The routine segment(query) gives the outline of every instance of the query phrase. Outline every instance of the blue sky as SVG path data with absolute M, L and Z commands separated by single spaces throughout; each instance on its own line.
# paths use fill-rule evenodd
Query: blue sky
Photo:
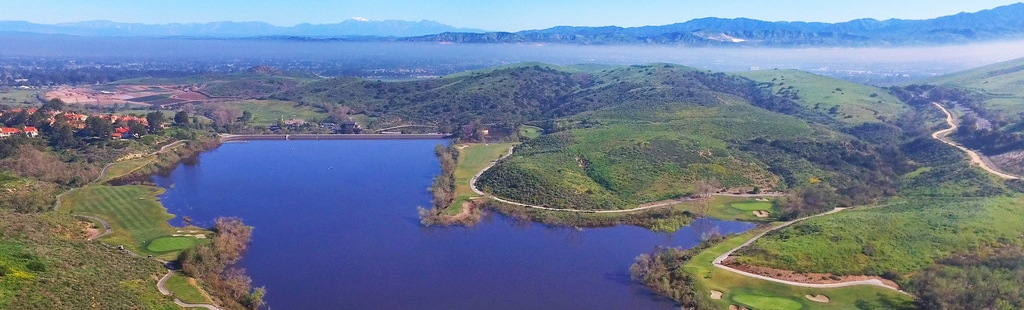
M 622 26 L 662 25 L 704 17 L 744 17 L 774 21 L 808 21 L 837 22 L 866 17 L 881 19 L 895 18 L 924 19 L 964 12 L 972 12 L 1017 2 L 1021 0 L 700 0 L 476 0 L 332 0 L 292 0 L 282 1 L 260 0 L 5 0 L 0 3 L 0 20 L 22 20 L 39 23 L 54 23 L 95 20 L 142 23 L 156 23 L 230 21 L 261 21 L 288 27 L 300 23 L 334 23 L 360 16 L 372 20 L 398 19 L 403 20 L 432 20 L 459 27 L 504 31 L 545 28 L 558 25 L 591 26 L 617 25 Z

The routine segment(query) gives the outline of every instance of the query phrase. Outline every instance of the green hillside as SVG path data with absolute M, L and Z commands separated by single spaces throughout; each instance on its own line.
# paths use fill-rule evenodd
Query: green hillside
M 934 78 L 924 81 L 924 84 L 943 85 L 965 88 L 982 94 L 986 97 L 987 105 L 992 109 L 1014 114 L 1020 111 L 1024 102 L 1024 57 L 1013 60 L 999 63 Z
M 749 78 L 770 87 L 773 93 L 795 100 L 805 107 L 819 111 L 823 111 L 837 119 L 850 124 L 859 124 L 867 122 L 884 122 L 889 118 L 906 111 L 907 107 L 885 89 L 829 78 L 797 70 L 738 71 L 737 75 Z
M 91 225 L 80 221 L 69 215 L 52 212 L 46 213 L 19 213 L 0 209 L 0 293 L 0 309 L 80 309 L 84 308 L 109 309 L 181 309 L 169 299 L 159 294 L 154 281 L 166 271 L 159 263 L 153 260 L 120 252 L 99 243 L 86 241 L 86 228 Z

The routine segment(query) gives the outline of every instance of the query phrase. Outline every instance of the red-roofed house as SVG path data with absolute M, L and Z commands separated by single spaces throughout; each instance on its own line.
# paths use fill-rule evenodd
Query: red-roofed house
M 37 137 L 39 134 L 38 130 L 34 127 L 29 126 L 25 126 L 23 130 L 24 133 L 29 137 Z
M 6 127 L 0 127 L 0 138 L 5 138 L 21 133 L 19 132 L 21 131 L 16 128 Z

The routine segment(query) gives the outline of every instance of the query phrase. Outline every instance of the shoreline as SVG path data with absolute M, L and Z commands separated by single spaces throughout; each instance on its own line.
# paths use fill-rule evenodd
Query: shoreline
M 219 135 L 221 142 L 243 141 L 254 140 L 422 140 L 443 139 L 451 136 L 447 134 L 244 134 L 240 135 L 228 134 Z

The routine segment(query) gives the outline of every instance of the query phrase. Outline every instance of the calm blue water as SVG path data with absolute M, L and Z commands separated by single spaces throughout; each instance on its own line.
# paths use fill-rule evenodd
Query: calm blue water
M 706 220 L 672 234 L 659 234 L 631 226 L 576 230 L 547 228 L 540 224 L 522 223 L 497 215 L 472 228 L 422 228 L 418 223 L 416 207 L 429 205 L 428 187 L 440 169 L 432 150 L 439 140 L 388 141 L 349 140 L 345 141 L 256 141 L 249 143 L 230 143 L 200 156 L 198 165 L 182 165 L 166 177 L 154 177 L 155 182 L 169 190 L 160 198 L 171 213 L 179 215 L 171 224 L 181 225 L 180 217 L 188 215 L 199 226 L 211 225 L 215 217 L 236 215 L 255 228 L 253 242 L 240 265 L 248 270 L 256 286 L 266 286 L 268 304 L 275 309 L 672 309 L 673 302 L 654 296 L 642 287 L 629 281 L 628 268 L 637 255 L 651 251 L 655 246 L 695 246 L 702 230 L 717 229 L 721 234 L 752 229 L 752 224 Z

